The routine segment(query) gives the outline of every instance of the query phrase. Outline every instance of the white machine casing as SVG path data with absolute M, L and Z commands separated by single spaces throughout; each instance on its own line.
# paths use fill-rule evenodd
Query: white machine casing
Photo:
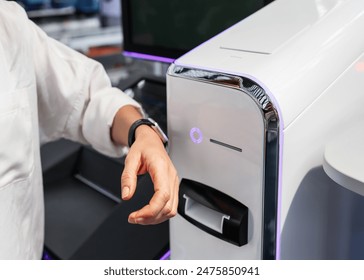
M 364 210 L 362 197 L 339 186 L 326 175 L 322 167 L 324 150 L 327 142 L 347 127 L 360 124 L 364 127 L 364 1 L 360 0 L 277 0 L 176 60 L 169 69 L 167 76 L 167 114 L 170 143 L 170 156 L 176 167 L 181 181 L 179 214 L 170 221 L 171 259 L 335 259 L 364 258 L 363 245 L 364 223 L 359 212 Z M 247 208 L 247 213 L 235 218 L 234 204 L 242 209 Z

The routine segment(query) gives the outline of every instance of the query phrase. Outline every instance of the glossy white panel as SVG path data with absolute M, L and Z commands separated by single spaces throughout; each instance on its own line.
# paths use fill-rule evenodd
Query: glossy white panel
M 186 79 L 168 76 L 168 107 L 168 129 L 170 140 L 170 156 L 178 171 L 180 179 L 185 178 L 197 181 L 214 188 L 234 198 L 249 208 L 248 244 L 240 247 L 219 239 L 199 229 L 179 216 L 171 220 L 171 252 L 173 259 L 238 259 L 245 258 L 252 259 L 261 258 L 262 214 L 263 191 L 264 129 L 263 117 L 257 105 L 250 96 L 239 90 Z M 193 128 L 198 128 L 202 137 L 196 144 L 191 138 L 190 133 Z M 212 139 L 240 148 L 243 151 L 237 151 L 211 142 Z M 199 138 L 195 134 L 195 139 Z

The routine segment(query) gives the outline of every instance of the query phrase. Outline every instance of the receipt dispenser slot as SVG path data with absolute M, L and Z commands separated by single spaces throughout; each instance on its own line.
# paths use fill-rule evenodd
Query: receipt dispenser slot
M 248 208 L 240 202 L 224 193 L 201 183 L 188 179 L 181 179 L 178 211 L 181 216 L 199 228 L 221 239 L 238 246 L 242 246 L 247 244 L 248 225 Z

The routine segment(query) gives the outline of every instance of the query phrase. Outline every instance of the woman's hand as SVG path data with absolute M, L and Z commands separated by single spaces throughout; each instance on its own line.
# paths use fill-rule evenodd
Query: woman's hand
M 129 151 L 125 161 L 125 166 L 121 177 L 122 199 L 127 200 L 131 199 L 135 192 L 137 184 L 137 176 L 148 172 L 154 185 L 154 194 L 149 203 L 142 208 L 130 214 L 128 220 L 130 223 L 141 224 L 155 224 L 160 223 L 176 215 L 178 203 L 178 195 L 179 181 L 176 170 L 169 157 L 159 136 L 152 128 L 147 125 L 139 125 L 135 131 L 135 140 Z M 115 143 L 125 146 L 127 145 L 128 133 L 130 126 L 137 120 L 142 118 L 140 111 L 136 108 L 132 106 L 125 106 L 120 109 L 115 116 L 111 130 L 111 137 Z
M 135 141 L 132 145 L 126 158 L 124 170 L 121 177 L 122 187 L 122 198 L 127 201 L 132 197 L 136 189 L 137 181 L 137 176 L 148 172 L 154 185 L 154 194 L 149 203 L 141 209 L 130 214 L 128 219 L 130 223 L 141 224 L 155 224 L 160 223 L 176 215 L 178 203 L 178 191 L 179 181 L 176 170 L 171 161 L 160 138 L 153 129 L 146 125 L 141 125 L 136 129 L 135 136 Z

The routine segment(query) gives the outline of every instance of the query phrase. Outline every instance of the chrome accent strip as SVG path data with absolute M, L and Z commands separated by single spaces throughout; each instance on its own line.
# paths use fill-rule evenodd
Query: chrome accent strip
M 245 92 L 250 95 L 263 111 L 266 115 L 267 112 L 271 116 L 272 110 L 278 119 L 278 115 L 269 97 L 261 87 L 253 81 L 249 79 L 244 77 L 221 73 L 197 69 L 186 68 L 172 64 L 168 71 L 168 75 L 187 78 L 188 79 L 198 80 L 210 83 L 218 84 L 224 86 L 235 88 Z
M 237 89 L 251 97 L 260 109 L 264 120 L 265 129 L 264 166 L 264 179 L 263 202 L 264 207 L 263 211 L 262 256 L 263 259 L 275 259 L 277 251 L 277 227 L 278 209 L 279 153 L 280 133 L 278 112 L 270 98 L 262 87 L 255 82 L 248 78 L 240 76 L 210 71 L 198 69 L 189 68 L 172 64 L 169 68 L 168 75 L 178 77 L 204 82 Z

